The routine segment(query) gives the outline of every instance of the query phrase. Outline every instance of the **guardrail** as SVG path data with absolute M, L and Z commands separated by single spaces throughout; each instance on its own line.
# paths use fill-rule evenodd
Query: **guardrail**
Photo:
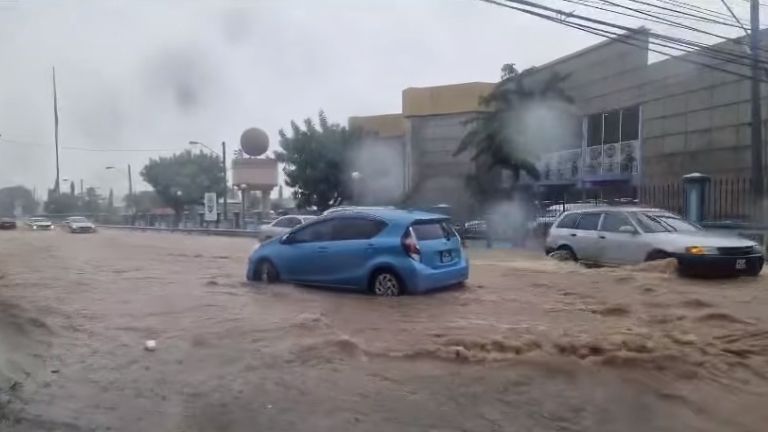
M 141 226 L 121 225 L 98 225 L 98 228 L 102 228 L 122 230 L 154 232 L 182 233 L 187 234 L 211 235 L 237 237 L 258 237 L 259 231 L 255 230 L 229 229 L 205 228 L 176 228 L 154 227 Z

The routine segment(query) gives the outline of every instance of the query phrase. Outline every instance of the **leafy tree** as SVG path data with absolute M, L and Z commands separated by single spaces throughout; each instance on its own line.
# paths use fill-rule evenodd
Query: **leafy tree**
M 509 78 L 515 77 L 519 75 L 519 72 L 516 67 L 514 63 L 507 63 L 502 66 L 501 71 L 501 80 L 505 80 Z
M 82 211 L 89 214 L 97 214 L 101 212 L 101 206 L 102 196 L 97 192 L 96 188 L 92 187 L 88 187 L 85 191 L 85 196 L 82 205 Z
M 348 183 L 350 174 L 346 161 L 351 150 L 359 142 L 360 134 L 358 130 L 351 130 L 338 124 L 329 122 L 324 112 L 319 111 L 317 127 L 310 117 L 305 119 L 303 129 L 295 121 L 291 122 L 290 136 L 282 129 L 279 133 L 279 144 L 282 150 L 274 152 L 277 160 L 283 163 L 287 186 L 293 188 L 293 196 L 299 208 L 315 208 L 320 211 L 342 204 L 349 195 Z
M 71 196 L 75 196 L 76 193 L 75 186 L 74 182 L 70 182 L 70 194 Z
M 473 149 L 471 160 L 477 164 L 477 174 L 467 178 L 468 185 L 475 193 L 486 196 L 497 192 L 496 182 L 489 182 L 488 173 L 498 173 L 499 169 L 511 171 L 513 182 L 519 181 L 520 174 L 524 173 L 536 180 L 540 179 L 540 174 L 534 162 L 530 160 L 531 154 L 522 149 L 533 147 L 532 143 L 524 142 L 526 134 L 522 129 L 528 126 L 519 124 L 514 120 L 538 104 L 555 102 L 569 104 L 573 104 L 573 99 L 562 89 L 561 84 L 568 77 L 555 73 L 534 88 L 526 86 L 526 78 L 534 69 L 518 72 L 512 63 L 502 66 L 502 74 L 505 78 L 501 80 L 489 94 L 481 99 L 480 104 L 488 109 L 468 121 L 469 128 L 455 151 L 454 157 Z
M 155 191 L 142 191 L 134 193 L 130 196 L 126 195 L 124 199 L 126 206 L 132 208 L 135 212 L 140 214 L 149 212 L 154 209 L 165 206 Z
M 0 215 L 14 215 L 17 205 L 21 207 L 22 212 L 25 214 L 34 214 L 37 210 L 38 204 L 34 197 L 33 192 L 23 186 L 16 186 L 6 187 L 0 189 Z
M 55 190 L 49 190 L 48 199 L 44 205 L 44 212 L 51 214 L 70 214 L 78 212 L 79 208 L 79 203 L 77 198 L 69 194 L 58 194 L 53 191 Z
M 114 193 L 112 188 L 110 188 L 108 197 L 107 202 L 107 211 L 111 213 L 114 211 Z
M 225 181 L 219 156 L 203 152 L 195 153 L 188 150 L 171 156 L 151 159 L 141 172 L 142 179 L 151 185 L 159 198 L 169 207 L 173 209 L 176 215 L 176 223 L 180 222 L 185 206 L 201 203 L 205 192 L 214 192 L 221 196 L 226 190 Z

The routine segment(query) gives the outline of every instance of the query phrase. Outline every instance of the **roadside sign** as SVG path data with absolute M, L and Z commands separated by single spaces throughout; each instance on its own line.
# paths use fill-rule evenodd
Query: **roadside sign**
M 204 221 L 217 221 L 218 217 L 217 204 L 217 198 L 216 193 L 204 193 Z

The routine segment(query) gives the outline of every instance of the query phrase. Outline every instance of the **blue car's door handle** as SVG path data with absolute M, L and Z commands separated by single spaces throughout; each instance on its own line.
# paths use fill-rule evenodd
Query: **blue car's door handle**
M 318 246 L 317 249 L 318 252 L 321 253 L 327 253 L 329 249 L 327 246 Z

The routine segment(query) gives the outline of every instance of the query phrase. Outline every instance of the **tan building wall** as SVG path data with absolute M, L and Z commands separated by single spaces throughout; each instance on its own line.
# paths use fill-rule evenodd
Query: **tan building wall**
M 496 84 L 483 82 L 466 83 L 429 87 L 411 87 L 402 91 L 402 108 L 404 117 L 442 115 L 481 111 L 485 109 L 480 104 L 480 98 L 490 93 Z
M 405 135 L 407 125 L 406 120 L 402 114 L 382 114 L 384 115 L 364 116 L 357 116 L 349 117 L 348 124 L 350 128 L 359 128 L 368 133 L 383 137 L 393 137 Z

